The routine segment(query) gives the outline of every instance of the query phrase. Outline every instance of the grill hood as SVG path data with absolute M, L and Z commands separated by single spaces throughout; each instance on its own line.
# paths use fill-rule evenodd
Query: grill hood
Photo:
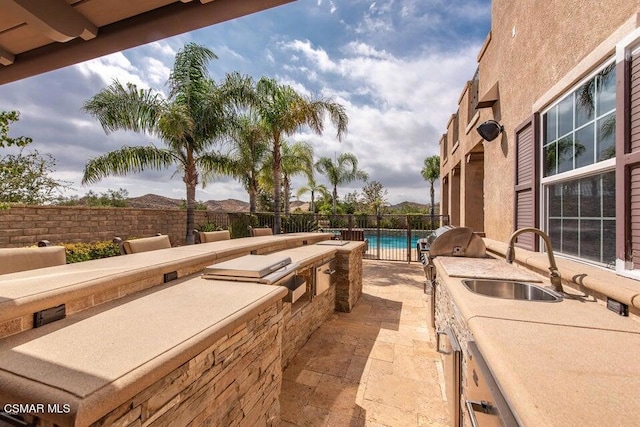
M 437 229 L 426 239 L 429 244 L 429 257 L 432 258 L 439 256 L 448 256 L 471 257 L 477 258 L 486 256 L 486 247 L 481 237 L 474 233 L 472 229 L 467 227 L 459 227 L 445 226 Z

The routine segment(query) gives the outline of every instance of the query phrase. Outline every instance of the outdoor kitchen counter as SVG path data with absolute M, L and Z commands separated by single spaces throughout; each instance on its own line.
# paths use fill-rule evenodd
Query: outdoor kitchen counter
M 0 341 L 0 403 L 59 404 L 61 409 L 68 405 L 69 413 L 40 415 L 61 425 L 87 425 L 96 421 L 178 368 L 197 365 L 206 359 L 198 354 L 214 354 L 218 366 L 218 343 L 232 335 L 238 325 L 245 324 L 269 307 L 279 304 L 286 292 L 283 287 L 255 284 L 207 280 L 200 277 L 192 277 L 177 280 L 88 310 L 60 321 L 10 337 Z M 220 362 L 223 370 L 227 364 Z
M 184 277 L 202 270 L 207 265 L 253 252 L 264 253 L 311 244 L 331 238 L 331 233 L 296 233 L 287 235 L 243 238 L 171 248 L 77 263 L 0 275 L 0 338 L 32 328 L 32 321 L 34 312 L 66 303 L 67 314 L 75 313 L 96 305 L 164 283 L 166 273 Z
M 434 260 L 438 275 L 438 283 L 445 285 L 469 330 L 473 335 L 499 386 L 516 415 L 525 426 L 594 425 L 629 425 L 637 423 L 637 415 L 640 411 L 640 363 L 637 356 L 640 352 L 640 323 L 633 318 L 617 316 L 600 303 L 568 299 L 553 303 L 507 300 L 478 295 L 466 289 L 460 278 L 447 275 L 447 263 L 453 258 L 441 257 Z M 476 271 L 491 259 L 467 259 L 470 271 Z M 522 274 L 523 268 L 510 266 L 514 274 Z M 549 286 L 548 280 L 539 276 L 543 286 Z

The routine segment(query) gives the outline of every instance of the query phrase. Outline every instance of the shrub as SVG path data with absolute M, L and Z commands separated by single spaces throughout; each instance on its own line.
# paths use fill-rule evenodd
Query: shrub
M 118 245 L 107 241 L 101 241 L 103 242 L 87 243 L 71 243 L 61 244 L 65 247 L 66 253 L 66 259 L 68 264 L 115 256 L 120 255 L 120 249 Z
M 234 213 L 229 215 L 229 229 L 231 238 L 249 237 L 248 226 L 256 227 L 258 224 L 258 218 L 254 215 L 242 213 Z
M 318 224 L 315 219 L 315 215 L 311 213 L 305 214 L 293 214 L 282 218 L 282 228 L 285 232 L 289 233 L 302 232 L 314 232 L 318 230 Z
M 218 226 L 215 222 L 208 221 L 208 222 L 201 224 L 195 226 L 198 231 L 205 232 L 219 231 L 223 230 L 222 228 Z

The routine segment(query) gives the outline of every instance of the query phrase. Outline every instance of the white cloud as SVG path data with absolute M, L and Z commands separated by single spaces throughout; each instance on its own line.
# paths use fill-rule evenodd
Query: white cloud
M 98 76 L 106 84 L 110 84 L 113 80 L 117 80 L 123 83 L 128 82 L 133 83 L 142 88 L 149 88 L 149 84 L 140 77 L 138 68 L 134 66 L 122 52 L 119 52 L 82 63 L 74 66 L 86 77 Z
M 309 40 L 295 40 L 292 42 L 287 42 L 280 44 L 283 48 L 299 52 L 312 61 L 315 66 L 319 67 L 320 71 L 333 71 L 336 67 L 335 63 L 331 60 L 330 60 L 328 55 L 323 49 L 314 49 Z
M 457 108 L 456 102 L 464 85 L 475 68 L 475 58 L 480 45 L 468 46 L 457 51 L 441 52 L 426 52 L 410 58 L 401 58 L 363 42 L 350 42 L 340 50 L 343 56 L 330 56 L 323 48 L 314 46 L 308 41 L 295 40 L 281 45 L 284 50 L 297 52 L 302 57 L 299 64 L 289 68 L 297 72 L 298 78 L 322 82 L 322 95 L 331 96 L 345 107 L 349 118 L 349 131 L 341 144 L 335 136 L 335 129 L 328 124 L 322 137 L 303 130 L 295 139 L 312 142 L 317 157 L 330 156 L 347 151 L 353 152 L 360 159 L 360 167 L 368 172 L 372 180 L 378 180 L 392 190 L 390 199 L 394 203 L 409 199 L 412 187 L 414 194 L 425 194 L 420 173 L 425 156 L 437 154 L 439 150 L 439 139 L 450 116 Z M 304 88 L 305 84 L 290 77 L 287 83 L 297 88 Z M 354 183 L 352 189 L 341 189 L 340 194 L 360 188 L 363 183 Z M 357 98 L 364 95 L 365 100 Z M 315 75 L 308 71 L 315 70 Z
M 155 58 L 147 57 L 144 62 L 147 62 L 143 65 L 146 69 L 146 75 L 150 83 L 155 87 L 160 87 L 165 84 L 168 79 L 170 75 L 171 70 L 166 64 L 159 60 Z

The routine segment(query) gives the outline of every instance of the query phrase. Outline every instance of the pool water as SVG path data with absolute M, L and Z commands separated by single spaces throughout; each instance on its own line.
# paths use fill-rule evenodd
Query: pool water
M 380 248 L 387 249 L 407 249 L 407 238 L 406 234 L 400 234 L 390 235 L 381 233 L 380 238 Z M 377 233 L 365 233 L 365 237 L 368 241 L 369 250 L 377 248 L 378 244 Z M 426 237 L 426 233 L 423 235 L 416 235 L 412 233 L 411 240 L 411 244 L 410 248 L 412 249 L 416 247 L 418 239 Z

